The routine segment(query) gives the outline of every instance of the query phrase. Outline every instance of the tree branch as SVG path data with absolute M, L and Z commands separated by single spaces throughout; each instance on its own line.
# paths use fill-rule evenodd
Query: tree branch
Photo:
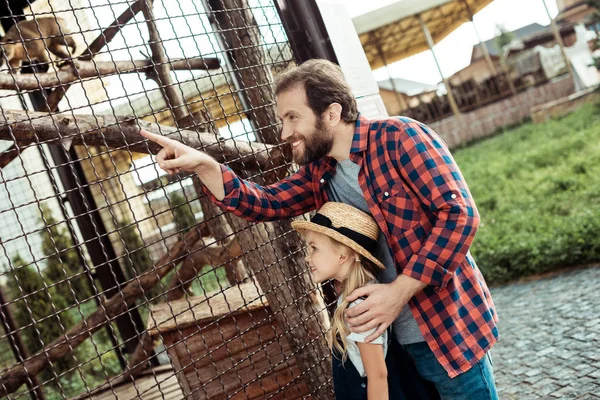
M 108 61 L 78 62 L 76 67 L 70 64 L 65 65 L 56 72 L 51 72 L 35 74 L 20 74 L 14 75 L 0 74 L 0 89 L 13 90 L 36 90 L 56 88 L 55 90 L 63 91 L 66 85 L 78 82 L 87 78 L 100 78 L 118 74 L 133 73 L 141 73 L 152 74 L 155 63 L 150 60 L 137 60 L 133 61 L 118 61 L 114 62 Z M 188 59 L 170 62 L 173 70 L 208 70 L 220 68 L 219 58 L 208 58 L 196 57 Z M 56 112 L 54 102 L 49 96 L 47 105 L 51 110 Z
M 153 13 L 153 0 L 145 0 L 142 5 L 142 11 L 148 25 L 149 37 L 149 44 L 152 54 L 153 69 L 156 74 L 147 74 L 157 82 L 161 90 L 167 104 L 173 114 L 176 124 L 188 117 L 189 113 L 184 101 L 180 88 L 173 85 L 170 74 L 171 68 L 163 44 L 162 40 L 156 26 Z
M 24 362 L 13 366 L 0 375 L 0 398 L 16 391 L 26 380 L 28 376 L 35 376 L 52 362 L 67 355 L 75 348 L 101 328 L 118 316 L 126 312 L 129 307 L 144 293 L 151 289 L 182 260 L 190 254 L 191 244 L 195 244 L 200 239 L 200 230 L 195 228 L 184 236 L 183 240 L 178 242 L 150 270 L 146 271 L 128 284 L 118 293 L 107 301 L 104 306 L 98 309 L 85 320 L 48 345 Z M 228 253 L 230 249 L 235 249 L 237 245 L 235 239 L 224 246 L 214 246 L 208 247 L 202 252 L 208 261 L 223 263 L 237 255 Z
M 125 24 L 135 17 L 136 14 L 140 11 L 143 0 L 139 0 L 134 3 L 126 10 L 107 28 L 96 38 L 82 54 L 78 59 L 89 61 L 108 43 L 112 40 Z
M 83 59 L 91 60 L 95 54 L 101 50 L 105 44 L 109 43 L 112 39 L 129 20 L 135 17 L 141 6 L 140 1 L 144 0 L 139 0 L 119 16 L 107 29 L 102 32 L 96 40 L 85 50 Z M 47 102 L 47 109 L 51 112 L 56 111 L 59 103 L 70 86 L 70 83 L 52 91 L 48 97 Z M 9 149 L 0 154 L 0 170 L 6 166 L 20 154 L 17 143 L 13 143 Z M 13 79 L 17 77 L 13 75 Z
M 167 289 L 167 301 L 174 301 L 178 299 L 183 298 L 188 291 L 194 278 L 205 265 L 218 265 L 224 263 L 220 260 L 207 260 L 207 258 L 204 254 L 196 251 L 203 246 L 202 242 L 200 240 L 191 250 L 192 254 L 188 256 L 179 269 L 173 277 Z M 237 240 L 235 240 L 234 243 L 229 245 L 228 253 L 233 256 L 231 258 L 236 258 L 242 255 L 242 250 Z M 228 262 L 232 259 L 226 261 Z
M 134 152 L 155 154 L 160 150 L 160 146 L 144 139 L 139 134 L 140 128 L 172 138 L 194 148 L 203 150 L 220 162 L 228 164 L 236 171 L 267 169 L 274 161 L 283 164 L 281 151 L 275 146 L 264 144 L 225 140 L 218 140 L 213 134 L 178 129 L 150 123 L 130 117 L 117 117 L 106 115 L 51 115 L 41 112 L 28 112 L 17 110 L 4 110 L 5 119 L 0 126 L 0 140 L 11 140 L 15 137 L 19 144 L 43 143 L 55 144 L 60 141 L 66 144 L 106 146 L 112 149 L 128 150 Z

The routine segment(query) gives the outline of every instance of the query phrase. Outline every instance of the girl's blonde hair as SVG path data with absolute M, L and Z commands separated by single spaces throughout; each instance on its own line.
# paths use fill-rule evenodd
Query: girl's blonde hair
M 343 250 L 345 254 L 355 258 L 346 277 L 341 283 L 341 291 L 338 295 L 343 299 L 336 309 L 333 316 L 330 330 L 327 339 L 330 347 L 338 350 L 342 356 L 342 362 L 345 362 L 347 358 L 347 347 L 348 343 L 346 338 L 350 333 L 349 329 L 344 317 L 344 312 L 347 308 L 349 304 L 347 298 L 354 290 L 367 284 L 375 279 L 373 272 L 377 269 L 370 261 L 343 244 L 331 238 L 329 238 L 338 249 Z

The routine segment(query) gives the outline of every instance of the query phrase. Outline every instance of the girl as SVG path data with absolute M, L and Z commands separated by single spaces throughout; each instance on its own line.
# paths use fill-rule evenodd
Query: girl
M 292 221 L 292 227 L 304 236 L 308 249 L 306 260 L 315 282 L 320 283 L 334 278 L 339 295 L 328 338 L 328 342 L 334 352 L 333 369 L 335 395 L 339 399 L 387 399 L 393 394 L 388 392 L 388 369 L 385 359 L 388 344 L 387 331 L 381 336 L 370 343 L 365 343 L 365 339 L 375 330 L 358 334 L 351 332 L 344 319 L 344 310 L 360 303 L 360 299 L 350 303 L 345 298 L 355 289 L 375 281 L 376 271 L 385 269 L 384 265 L 371 254 L 375 248 L 379 232 L 378 225 L 370 216 L 347 204 L 328 201 L 315 215 L 310 221 Z M 355 369 L 349 368 L 345 363 L 348 357 Z M 341 363 L 336 370 L 336 358 L 341 357 Z M 342 385 L 340 374 L 345 374 Z

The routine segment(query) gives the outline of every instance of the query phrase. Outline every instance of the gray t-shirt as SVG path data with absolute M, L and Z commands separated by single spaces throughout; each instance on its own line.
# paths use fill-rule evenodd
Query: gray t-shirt
M 370 215 L 370 211 L 358 182 L 358 174 L 361 167 L 348 159 L 337 163 L 336 169 L 336 173 L 325 188 L 331 201 L 335 201 L 345 203 L 353 206 Z M 424 341 L 423 337 L 408 305 L 406 305 L 392 325 L 394 335 L 400 344 L 410 344 Z M 385 265 L 386 269 L 378 274 L 377 279 L 383 283 L 388 283 L 394 281 L 397 275 L 394 259 L 391 253 L 384 234 L 380 232 L 376 249 L 373 255 Z

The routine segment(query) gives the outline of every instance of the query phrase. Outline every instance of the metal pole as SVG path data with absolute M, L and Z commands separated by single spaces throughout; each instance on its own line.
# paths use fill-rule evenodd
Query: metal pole
M 467 1 L 463 0 L 463 2 L 468 13 L 469 18 L 479 42 L 480 47 L 483 53 L 487 63 L 493 75 L 497 75 L 497 72 L 490 55 L 487 47 L 482 40 L 479 33 L 477 28 L 474 22 L 474 16 L 470 7 Z
M 491 71 L 493 75 L 497 77 L 498 73 L 494 65 L 490 55 L 487 47 L 481 38 L 477 28 L 474 22 L 474 15 L 467 1 L 468 0 L 463 0 L 463 2 L 467 11 L 472 25 L 479 42 L 480 47 Z M 508 71 L 505 65 L 501 62 L 501 67 L 506 77 L 508 84 L 513 95 L 516 95 L 517 93 L 516 89 Z
M 400 108 L 399 112 L 405 110 L 408 108 L 407 105 L 402 98 L 396 87 L 395 82 L 391 74 L 388 63 L 382 48 L 379 35 L 373 34 L 372 36 L 375 42 L 375 45 L 377 49 L 379 57 L 381 58 L 385 65 L 386 69 L 388 73 L 389 79 L 396 98 L 397 103 Z
M 574 80 L 575 75 L 574 74 L 569 60 L 564 49 L 564 44 L 560 33 L 556 24 L 555 19 L 551 15 L 548 8 L 545 0 L 542 0 L 543 5 L 550 20 L 551 25 L 556 41 L 560 47 L 561 53 L 567 67 L 568 72 Z
M 420 14 L 417 16 L 419 20 L 422 29 L 435 62 L 438 70 L 446 87 L 449 102 L 451 108 L 453 112 L 456 117 L 460 117 L 460 112 L 451 89 L 450 84 L 446 77 L 445 78 L 443 74 L 439 63 L 436 56 L 434 49 L 434 43 L 429 30 L 422 18 Z

